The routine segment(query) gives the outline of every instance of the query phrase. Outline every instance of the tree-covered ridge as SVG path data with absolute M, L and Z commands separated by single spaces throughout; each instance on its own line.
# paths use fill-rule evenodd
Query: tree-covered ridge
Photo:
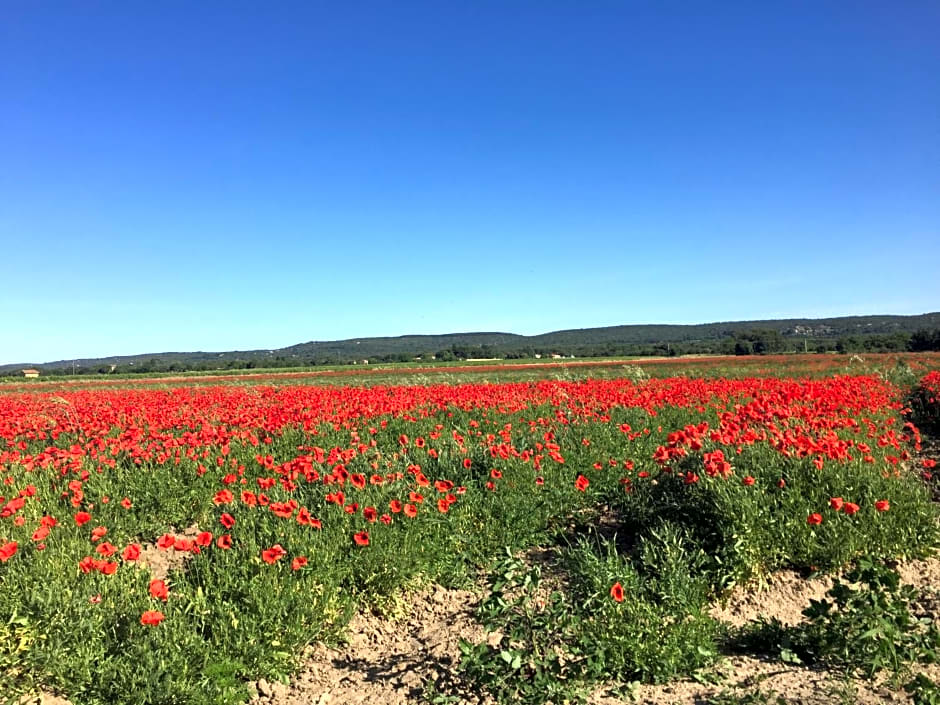
M 685 354 L 762 354 L 791 351 L 808 352 L 882 352 L 940 350 L 940 311 L 914 316 L 857 316 L 820 319 L 793 319 L 725 322 L 689 325 L 631 325 L 565 330 L 530 336 L 499 332 L 488 332 L 358 338 L 334 341 L 312 341 L 274 350 L 210 352 L 169 352 L 0 366 L 0 374 L 18 375 L 23 367 L 36 367 L 44 373 L 87 374 L 285 367 L 423 360 L 459 360 L 477 358 L 583 357 L 680 355 Z

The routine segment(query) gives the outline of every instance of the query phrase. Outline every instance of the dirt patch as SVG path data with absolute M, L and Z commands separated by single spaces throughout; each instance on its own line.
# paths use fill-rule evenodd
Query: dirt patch
M 706 705 L 722 694 L 744 695 L 759 692 L 767 696 L 778 698 L 789 705 L 830 705 L 834 703 L 852 703 L 856 705 L 875 705 L 883 703 L 910 703 L 906 692 L 895 690 L 882 683 L 854 680 L 828 671 L 741 656 L 728 659 L 720 669 L 721 681 L 713 685 L 687 681 L 655 686 L 641 686 L 633 692 L 633 700 L 627 697 L 611 697 L 598 693 L 590 701 L 591 705 L 623 705 L 628 702 L 642 705 Z
M 807 578 L 794 571 L 784 570 L 773 574 L 762 584 L 736 587 L 725 600 L 710 610 L 713 617 L 733 626 L 740 627 L 761 617 L 769 619 L 775 618 L 787 625 L 795 625 L 804 620 L 802 610 L 809 606 L 810 600 L 821 600 L 834 583 L 834 576 L 821 576 Z M 901 577 L 901 581 L 927 593 L 924 602 L 931 603 L 929 595 L 940 586 L 940 558 L 932 558 L 925 560 L 915 560 L 899 563 L 896 567 Z M 935 619 L 940 613 L 933 613 Z
M 16 701 L 16 705 L 72 705 L 70 701 L 65 698 L 47 691 L 38 691 L 40 692 L 23 696 Z
M 833 584 L 833 577 L 825 576 L 809 579 L 794 571 L 786 570 L 772 574 L 765 582 L 757 585 L 739 586 L 733 589 L 727 598 L 710 611 L 714 618 L 736 627 L 742 626 L 761 617 L 769 619 L 775 618 L 788 625 L 794 625 L 804 620 L 802 610 L 808 606 L 811 599 L 822 599 Z
M 358 615 L 349 625 L 347 644 L 334 650 L 321 645 L 310 650 L 304 667 L 289 685 L 260 681 L 254 685 L 258 695 L 251 700 L 257 705 L 332 705 L 364 703 L 387 705 L 415 705 L 426 702 L 422 697 L 426 683 L 452 686 L 460 656 L 459 642 L 462 638 L 478 644 L 488 636 L 473 616 L 480 596 L 472 592 L 435 587 L 412 596 L 401 618 L 393 620 L 370 614 Z M 708 684 L 690 680 L 624 690 L 598 689 L 590 700 L 591 705 L 706 705 L 722 694 L 750 694 L 758 691 L 793 705 L 826 705 L 843 702 L 870 705 L 881 703 L 910 703 L 908 696 L 884 683 L 847 679 L 838 673 L 747 656 L 725 658 Z M 806 578 L 793 571 L 781 571 L 761 585 L 735 588 L 724 603 L 713 608 L 713 616 L 738 627 L 763 616 L 794 625 L 799 622 L 810 599 L 821 599 L 832 585 L 833 577 Z M 902 563 L 898 567 L 903 581 L 925 591 L 924 597 L 915 604 L 915 613 L 935 619 L 940 615 L 940 559 Z M 550 551 L 534 549 L 525 560 L 543 568 L 543 577 L 554 583 L 551 567 L 554 558 Z M 936 681 L 940 681 L 940 666 L 930 666 L 922 671 Z M 464 693 L 458 702 L 479 703 L 477 694 Z
M 479 598 L 470 591 L 444 589 L 438 586 L 411 596 L 404 616 L 396 620 L 384 619 L 371 614 L 359 614 L 349 625 L 348 642 L 339 649 L 329 649 L 321 645 L 312 650 L 303 669 L 289 686 L 259 682 L 255 685 L 259 694 L 250 702 L 283 705 L 333 705 L 362 703 L 396 705 L 420 702 L 425 683 L 450 683 L 459 659 L 461 638 L 477 643 L 485 638 L 485 632 L 472 616 Z
M 926 560 L 914 560 L 902 562 L 897 565 L 897 569 L 901 577 L 902 582 L 913 586 L 920 590 L 934 591 L 940 588 L 940 558 L 933 557 Z
M 829 671 L 746 656 L 736 656 L 726 660 L 718 671 L 721 681 L 713 686 L 686 680 L 659 686 L 642 686 L 634 692 L 635 702 L 645 705 L 704 705 L 723 692 L 739 694 L 757 692 L 782 698 L 785 703 L 812 705 L 846 702 L 867 705 L 911 702 L 907 694 L 888 687 L 884 682 L 850 679 Z M 822 599 L 833 583 L 833 576 L 804 577 L 793 571 L 779 571 L 760 586 L 746 586 L 735 588 L 723 605 L 716 605 L 711 612 L 714 617 L 734 626 L 742 626 L 759 618 L 776 619 L 793 626 L 806 618 L 801 614 L 811 599 Z M 903 583 L 912 585 L 923 594 L 912 606 L 915 616 L 940 620 L 940 558 L 899 563 L 897 567 Z M 596 693 L 591 705 L 611 705 L 626 701 Z M 915 669 L 936 681 L 940 675 L 940 667 L 933 665 Z
M 141 553 L 136 563 L 138 568 L 149 570 L 154 579 L 165 580 L 170 572 L 184 567 L 186 561 L 192 558 L 193 554 L 188 551 L 178 550 L 172 547 L 165 549 L 160 548 L 155 544 L 147 543 L 141 545 Z M 170 532 L 176 537 L 190 540 L 194 540 L 201 530 L 194 524 L 179 533 Z

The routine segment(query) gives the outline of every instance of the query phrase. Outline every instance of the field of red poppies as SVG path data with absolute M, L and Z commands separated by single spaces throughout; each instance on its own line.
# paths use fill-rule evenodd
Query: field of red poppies
M 509 703 L 577 699 L 573 685 L 601 680 L 662 682 L 699 672 L 720 658 L 731 637 L 704 607 L 725 591 L 784 567 L 808 571 L 835 569 L 861 559 L 880 560 L 928 554 L 938 545 L 933 462 L 917 424 L 936 415 L 938 378 L 933 372 L 914 390 L 877 375 L 616 379 L 415 386 L 192 386 L 155 389 L 14 389 L 0 394 L 0 676 L 4 698 L 41 690 L 60 693 L 75 703 L 233 703 L 246 699 L 245 682 L 288 677 L 305 645 L 338 640 L 356 610 L 387 610 L 420 585 L 477 586 L 489 579 L 488 621 L 506 634 L 502 643 L 466 644 L 462 675 L 492 697 Z M 564 547 L 566 587 L 531 614 L 504 595 L 521 573 L 513 557 L 544 544 Z M 538 639 L 535 611 L 562 625 L 549 643 Z

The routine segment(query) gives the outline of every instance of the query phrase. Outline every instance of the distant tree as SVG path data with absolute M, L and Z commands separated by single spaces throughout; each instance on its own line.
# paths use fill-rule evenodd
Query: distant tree
M 940 329 L 930 330 L 922 329 L 912 333 L 908 342 L 908 349 L 913 352 L 924 351 L 933 351 L 940 350 Z

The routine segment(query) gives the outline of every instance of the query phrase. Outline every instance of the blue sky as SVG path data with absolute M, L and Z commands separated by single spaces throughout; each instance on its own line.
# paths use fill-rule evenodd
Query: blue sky
M 530 334 L 565 328 L 640 323 L 934 311 L 940 302 L 940 6 L 935 2 L 406 2 L 12 2 L 0 4 L 0 318 L 0 363 L 175 350 L 274 348 L 299 342 L 360 336 L 495 330 Z

